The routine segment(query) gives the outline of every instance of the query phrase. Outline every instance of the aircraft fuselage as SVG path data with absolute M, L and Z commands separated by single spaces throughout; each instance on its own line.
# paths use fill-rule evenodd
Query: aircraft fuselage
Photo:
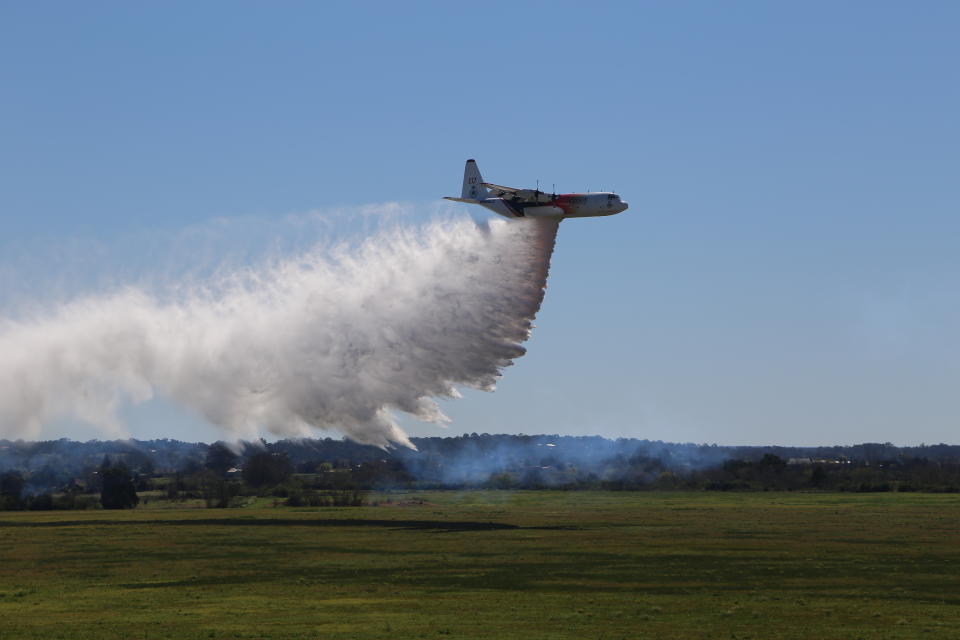
M 628 203 L 621 200 L 619 195 L 609 192 L 592 192 L 551 195 L 543 193 L 536 202 L 526 202 L 504 198 L 486 198 L 476 203 L 505 217 L 553 217 L 566 218 L 608 216 L 622 212 L 628 208 Z

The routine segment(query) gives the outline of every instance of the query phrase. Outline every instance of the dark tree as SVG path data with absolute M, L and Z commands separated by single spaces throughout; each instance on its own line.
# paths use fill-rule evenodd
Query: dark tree
M 811 474 L 810 483 L 812 487 L 819 488 L 823 487 L 827 480 L 827 475 L 823 466 L 818 464 L 813 469 Z
M 122 463 L 115 465 L 106 466 L 109 461 L 105 460 L 99 471 L 102 486 L 101 493 L 101 504 L 104 509 L 124 509 L 136 507 L 139 501 L 132 475 L 129 469 Z
M 24 480 L 22 474 L 18 471 L 8 471 L 0 474 L 0 509 L 10 510 L 14 510 L 22 508 L 22 503 L 21 496 L 24 485 Z
M 257 488 L 281 484 L 289 478 L 292 472 L 292 465 L 286 454 L 274 454 L 264 451 L 249 457 L 243 465 L 242 476 L 245 483 L 250 486 Z
M 766 452 L 758 463 L 760 467 L 770 468 L 779 470 L 786 466 L 786 461 L 774 454 Z
M 354 479 L 359 486 L 367 488 L 384 487 L 395 487 L 408 485 L 413 479 L 400 460 L 381 460 L 366 462 L 359 466 L 354 475 Z
M 212 444 L 208 449 L 204 464 L 204 467 L 216 473 L 221 477 L 225 477 L 230 469 L 236 466 L 238 459 L 238 455 L 232 450 L 221 440 Z
M 53 496 L 49 493 L 43 493 L 41 494 L 32 496 L 29 500 L 27 507 L 30 510 L 45 511 L 54 509 Z
M 207 469 L 197 473 L 194 477 L 200 492 L 208 508 L 225 508 L 230 506 L 231 499 L 237 493 L 238 485 L 235 483 L 229 482 L 212 470 Z

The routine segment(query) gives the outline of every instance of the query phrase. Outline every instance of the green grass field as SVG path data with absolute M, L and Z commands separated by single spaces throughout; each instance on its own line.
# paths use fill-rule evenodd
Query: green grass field
M 141 509 L 123 512 L 0 512 L 0 639 L 278 638 L 960 638 L 960 496 L 919 494 L 711 494 L 555 492 L 415 493 L 425 504 L 352 508 Z

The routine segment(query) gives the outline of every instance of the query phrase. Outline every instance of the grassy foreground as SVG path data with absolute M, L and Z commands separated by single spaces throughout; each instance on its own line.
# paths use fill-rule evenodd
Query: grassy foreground
M 416 493 L 425 504 L 335 509 L 262 508 L 0 513 L 0 638 L 140 639 L 185 638 L 960 638 L 960 496 L 907 494 L 708 494 L 556 492 Z

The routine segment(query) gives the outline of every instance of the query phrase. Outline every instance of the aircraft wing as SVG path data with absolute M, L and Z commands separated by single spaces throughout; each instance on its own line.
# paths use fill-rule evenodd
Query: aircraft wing
M 493 197 L 501 198 L 506 197 L 514 201 L 533 203 L 544 203 L 552 201 L 552 198 L 542 191 L 527 189 L 520 189 L 498 185 L 490 183 L 482 183 L 483 186 L 490 190 Z

